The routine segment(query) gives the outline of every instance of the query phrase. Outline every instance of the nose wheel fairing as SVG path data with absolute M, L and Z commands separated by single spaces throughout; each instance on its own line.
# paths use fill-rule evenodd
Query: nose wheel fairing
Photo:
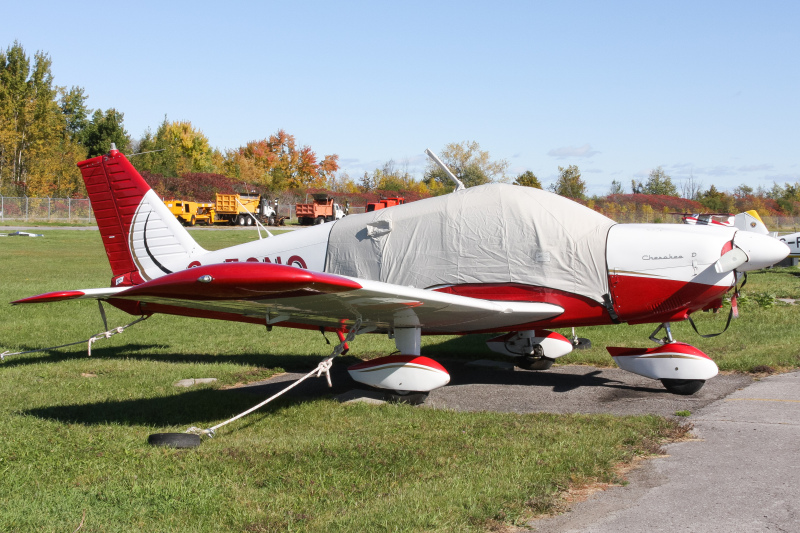
M 349 367 L 348 372 L 355 381 L 377 388 L 403 393 L 412 392 L 427 392 L 448 384 L 451 377 L 444 367 L 432 359 L 423 356 L 407 355 L 392 355 L 360 363 Z
M 423 394 L 446 385 L 450 380 L 450 375 L 442 365 L 431 359 L 420 355 L 421 347 L 421 328 L 412 311 L 396 318 L 393 333 L 396 346 L 401 355 L 391 355 L 356 364 L 348 368 L 348 372 L 353 380 L 375 388 L 384 390 L 396 395 L 395 401 L 407 401 L 410 393 L 417 395 Z
M 650 378 L 660 380 L 669 391 L 678 394 L 692 394 L 700 389 L 705 381 L 718 374 L 718 367 L 707 355 L 700 350 L 688 344 L 673 341 L 654 348 L 647 349 L 641 348 L 607 347 L 609 353 L 620 368 L 627 371 Z

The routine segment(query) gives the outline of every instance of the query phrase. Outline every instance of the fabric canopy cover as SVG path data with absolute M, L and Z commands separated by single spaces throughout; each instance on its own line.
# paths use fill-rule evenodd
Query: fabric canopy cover
M 600 303 L 608 292 L 608 282 L 605 251 L 607 234 L 614 221 L 586 207 L 558 195 L 535 188 L 503 184 L 488 184 L 437 197 L 363 214 L 348 216 L 335 223 L 330 234 L 325 271 L 337 274 L 420 288 L 477 283 L 513 283 L 553 288 L 588 297 Z

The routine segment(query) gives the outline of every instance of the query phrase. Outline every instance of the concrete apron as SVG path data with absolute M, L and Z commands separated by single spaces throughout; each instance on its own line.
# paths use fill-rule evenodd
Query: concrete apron
M 698 439 L 666 446 L 668 456 L 645 462 L 642 467 L 630 473 L 628 486 L 612 488 L 572 507 L 570 511 L 560 516 L 531 522 L 527 525 L 536 531 L 563 532 L 683 531 L 690 532 L 771 531 L 800 531 L 800 372 L 766 377 L 703 408 L 689 419 L 695 426 L 693 433 Z

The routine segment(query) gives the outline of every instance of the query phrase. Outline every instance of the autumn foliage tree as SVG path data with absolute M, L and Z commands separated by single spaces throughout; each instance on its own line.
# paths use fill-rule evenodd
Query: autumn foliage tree
M 66 118 L 57 101 L 60 89 L 54 85 L 51 70 L 51 60 L 47 54 L 40 52 L 35 53 L 32 63 L 20 43 L 16 42 L 4 52 L 0 52 L 0 194 L 43 196 L 57 195 L 69 196 L 83 189 L 82 181 L 74 162 L 84 157 L 85 152 L 73 138 L 68 130 Z
M 644 184 L 640 181 L 632 180 L 632 192 L 635 194 L 645 194 L 656 195 L 673 196 L 678 197 L 679 195 L 677 188 L 673 183 L 670 176 L 660 166 L 650 172 L 647 180 Z
M 90 121 L 85 124 L 75 137 L 86 148 L 88 157 L 93 157 L 108 153 L 112 144 L 123 153 L 129 153 L 130 138 L 123 125 L 124 114 L 111 107 L 104 112 L 98 109 L 94 112 Z
M 287 133 L 282 129 L 265 140 L 252 141 L 237 149 L 227 152 L 224 165 L 227 174 L 232 175 L 245 182 L 256 184 L 274 191 L 312 186 L 323 187 L 339 168 L 338 155 L 327 155 L 320 162 L 315 152 L 308 146 L 298 147 L 294 136 Z
M 479 143 L 472 141 L 466 141 L 459 143 L 449 143 L 441 152 L 439 156 L 442 161 L 458 179 L 462 181 L 466 187 L 476 186 L 498 180 L 504 180 L 509 164 L 506 160 L 492 161 L 489 152 L 480 149 Z M 425 174 L 424 181 L 435 195 L 451 191 L 456 188 L 444 171 L 433 162 L 429 162 Z
M 163 175 L 167 177 L 174 177 L 188 173 L 209 173 L 218 171 L 222 163 L 222 158 L 218 151 L 212 149 L 206 136 L 199 130 L 193 127 L 190 121 L 168 121 L 166 117 L 155 133 L 147 131 L 139 142 L 138 149 L 141 154 L 131 159 L 132 164 L 139 170 Z
M 514 180 L 513 184 L 517 185 L 530 187 L 535 188 L 542 189 L 542 185 L 539 179 L 535 175 L 532 171 L 528 170 L 518 175 Z
M 586 186 L 585 181 L 581 179 L 581 174 L 579 168 L 575 165 L 570 165 L 566 167 L 559 166 L 559 176 L 556 182 L 552 185 L 551 190 L 559 195 L 574 199 L 585 199 L 586 195 Z

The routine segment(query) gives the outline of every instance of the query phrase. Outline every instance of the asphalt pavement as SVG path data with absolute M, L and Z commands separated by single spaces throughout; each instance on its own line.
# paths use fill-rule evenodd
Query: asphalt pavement
M 514 368 L 509 362 L 440 360 L 451 375 L 450 385 L 433 391 L 424 403 L 425 407 L 467 411 L 579 413 L 606 413 L 620 415 L 655 414 L 671 417 L 677 411 L 695 411 L 753 382 L 753 377 L 739 374 L 723 374 L 709 380 L 699 392 L 690 396 L 679 396 L 667 392 L 660 382 L 624 371 L 618 368 L 600 368 L 589 366 L 556 366 L 546 371 L 528 371 Z M 380 399 L 382 395 L 374 391 L 364 390 L 348 376 L 346 368 L 359 360 L 336 360 L 331 371 L 333 387 L 329 389 L 324 379 L 309 379 L 290 391 L 286 396 L 298 399 L 346 395 L 347 399 L 371 398 Z M 262 382 L 254 383 L 236 390 L 267 396 L 277 393 L 290 382 L 302 377 L 303 373 L 287 373 Z

